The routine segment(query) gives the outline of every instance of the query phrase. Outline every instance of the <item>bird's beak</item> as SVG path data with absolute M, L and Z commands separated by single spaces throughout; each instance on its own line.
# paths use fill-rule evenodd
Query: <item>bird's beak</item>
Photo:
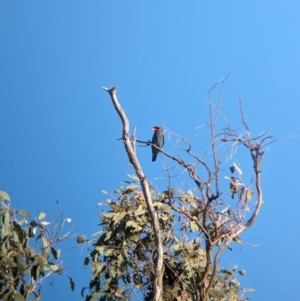
M 157 129 L 153 127 L 152 130 L 153 131 L 155 132 L 156 130 Z

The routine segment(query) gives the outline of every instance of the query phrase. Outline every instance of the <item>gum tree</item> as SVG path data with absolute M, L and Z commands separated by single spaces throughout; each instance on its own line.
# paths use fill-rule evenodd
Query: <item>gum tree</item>
M 60 259 L 61 251 L 59 248 L 61 242 L 71 237 L 71 231 L 73 227 L 70 219 L 64 217 L 61 210 L 58 211 L 57 219 L 54 220 L 44 212 L 40 212 L 37 218 L 31 218 L 29 212 L 25 210 L 12 209 L 9 195 L 5 191 L 0 191 L 0 300 L 9 301 L 41 300 L 41 287 L 43 282 L 54 274 L 65 274 L 62 263 Z M 67 275 L 72 291 L 75 285 L 71 277 Z M 69 224 L 69 229 L 62 234 L 65 228 L 65 224 Z
M 265 146 L 273 142 L 267 132 L 257 137 L 252 137 L 240 104 L 241 121 L 244 127 L 242 131 L 237 131 L 228 123 L 219 131 L 217 126 L 224 80 L 221 85 L 219 97 L 216 104 L 212 103 L 209 90 L 207 100 L 209 108 L 208 120 L 206 124 L 209 134 L 208 142 L 209 146 L 205 155 L 201 156 L 193 152 L 193 145 L 186 138 L 168 131 L 164 134 L 175 135 L 179 155 L 170 154 L 163 149 L 159 149 L 162 155 L 165 174 L 165 187 L 161 192 L 145 174 L 136 154 L 136 148 L 140 146 L 155 146 L 149 141 L 141 141 L 131 134 L 128 119 L 117 98 L 116 87 L 103 89 L 108 92 L 115 109 L 122 122 L 122 139 L 129 162 L 136 173 L 124 181 L 125 185 L 115 190 L 107 200 L 103 211 L 99 216 L 101 223 L 100 230 L 94 235 L 98 237 L 91 251 L 85 259 L 84 264 L 92 266 L 92 275 L 89 287 L 82 290 L 82 295 L 88 290 L 85 300 L 163 300 L 172 301 L 179 300 L 222 301 L 247 300 L 246 289 L 241 289 L 237 277 L 237 271 L 241 275 L 245 274 L 245 270 L 238 270 L 235 264 L 228 270 L 220 267 L 220 259 L 226 249 L 232 250 L 231 242 L 242 243 L 240 234 L 250 228 L 255 222 L 262 206 L 261 167 Z M 175 186 L 174 175 L 180 169 L 181 176 L 195 187 L 187 191 Z M 249 153 L 250 164 L 242 168 L 235 162 L 236 150 L 240 148 L 243 153 Z M 225 157 L 233 163 L 225 175 L 221 159 Z M 252 181 L 248 186 L 243 180 L 243 171 L 252 175 Z

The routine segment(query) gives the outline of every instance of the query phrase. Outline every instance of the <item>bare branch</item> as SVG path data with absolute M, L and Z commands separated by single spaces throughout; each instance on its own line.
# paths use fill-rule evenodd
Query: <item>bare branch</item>
M 153 300 L 158 301 L 162 300 L 163 288 L 163 284 L 162 280 L 163 276 L 163 249 L 161 237 L 158 217 L 153 204 L 151 195 L 148 183 L 144 174 L 141 166 L 137 158 L 134 150 L 132 146 L 131 141 L 129 127 L 129 123 L 128 119 L 117 98 L 116 93 L 116 87 L 112 87 L 111 89 L 103 88 L 105 90 L 109 93 L 114 106 L 122 122 L 123 126 L 123 132 L 122 137 L 124 145 L 128 158 L 130 162 L 134 168 L 137 175 L 140 181 L 147 207 L 148 212 L 150 216 L 155 238 L 155 244 L 157 251 L 157 259 L 155 264 L 154 283 L 154 296 Z

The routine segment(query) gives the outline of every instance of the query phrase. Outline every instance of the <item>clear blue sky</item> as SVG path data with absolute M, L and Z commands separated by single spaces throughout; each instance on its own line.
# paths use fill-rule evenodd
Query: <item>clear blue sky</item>
M 1 164 L 0 189 L 9 192 L 14 207 L 30 210 L 33 216 L 40 211 L 56 212 L 55 200 L 59 201 L 64 213 L 76 222 L 76 233 L 90 235 L 98 230 L 97 201 L 106 199 L 101 190 L 113 191 L 131 171 L 118 157 L 126 160 L 122 144 L 116 140 L 121 135 L 121 125 L 108 96 L 100 86 L 118 86 L 118 96 L 130 119 L 132 126 L 137 126 L 139 139 L 148 139 L 152 137 L 151 127 L 164 121 L 168 128 L 185 136 L 194 135 L 196 127 L 207 120 L 207 109 L 204 99 L 208 90 L 230 73 L 223 95 L 223 111 L 229 121 L 239 128 L 238 99 L 242 98 L 246 117 L 255 135 L 277 122 L 272 132 L 278 139 L 299 134 L 300 22 L 300 1 L 95 1 L 0 1 L 0 97 L 1 143 L 0 160 Z M 248 244 L 235 246 L 234 251 L 228 255 L 228 266 L 234 261 L 248 274 L 240 279 L 242 286 L 256 289 L 251 300 L 297 300 L 299 296 L 299 247 L 298 231 L 300 227 L 298 194 L 300 164 L 299 159 L 300 138 L 279 141 L 267 150 L 262 167 L 262 177 L 265 203 L 255 226 L 242 237 Z M 44 284 L 45 301 L 52 300 L 59 295 L 61 301 L 70 298 L 81 301 L 80 288 L 88 284 L 90 269 L 83 273 L 82 262 L 87 250 L 69 249 L 77 244 L 73 241 L 65 244 L 64 254 L 69 253 L 64 262 L 77 285 L 75 293 L 70 293 L 66 276 L 54 277 L 54 287 Z M 150 149 L 139 149 L 139 156 L 148 176 L 153 178 L 163 173 L 160 158 L 154 165 L 151 161 Z M 172 150 L 172 143 L 168 142 L 165 149 Z M 201 150 L 201 140 L 197 146 Z

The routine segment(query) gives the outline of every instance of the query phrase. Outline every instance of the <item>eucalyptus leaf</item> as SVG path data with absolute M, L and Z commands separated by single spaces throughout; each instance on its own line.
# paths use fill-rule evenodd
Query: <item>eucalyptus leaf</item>
M 87 267 L 89 263 L 90 257 L 91 256 L 86 256 L 84 260 L 84 265 L 83 263 L 84 267 Z
M 92 234 L 92 236 L 97 236 L 101 235 L 104 231 L 102 230 L 100 230 Z
M 52 247 L 50 248 L 51 250 L 51 252 L 53 256 L 56 260 L 58 259 L 57 255 L 57 251 Z
M 8 193 L 7 193 L 4 191 L 0 191 L 0 200 L 2 200 L 11 201 L 9 196 Z
M 18 210 L 17 213 L 18 214 L 24 217 L 30 217 L 30 213 L 28 211 L 24 210 Z
M 128 186 L 127 185 L 127 189 L 132 191 L 136 190 L 139 186 L 135 184 L 133 184 Z
M 71 290 L 74 291 L 75 287 L 75 283 L 71 277 L 69 277 L 70 285 Z
M 53 264 L 50 264 L 48 265 L 51 270 L 55 272 L 58 271 L 59 267 L 57 265 Z
M 247 189 L 247 193 L 246 196 L 247 200 L 251 200 L 253 197 L 253 192 L 254 194 L 253 190 L 249 189 Z
M 46 215 L 44 212 L 40 212 L 39 217 L 38 215 L 38 220 L 40 220 L 40 221 L 44 219 Z
M 22 296 L 19 292 L 16 291 L 14 295 L 14 301 L 23 301 L 24 300 Z
M 142 215 L 147 211 L 145 207 L 144 209 L 142 206 L 138 206 L 140 207 L 135 211 L 134 210 L 134 215 L 137 216 Z
M 240 244 L 242 243 L 242 239 L 238 236 L 236 236 L 233 238 L 233 242 L 234 241 Z
M 189 225 L 190 223 L 190 226 L 191 232 L 195 232 L 199 231 L 199 228 L 195 221 L 191 220 L 193 221 L 190 221 Z
M 86 240 L 86 236 L 84 235 L 80 235 L 82 236 L 78 236 L 76 240 L 77 243 L 80 244 L 85 242 Z
M 100 291 L 96 291 L 96 292 L 91 293 L 87 295 L 86 300 L 87 301 L 94 301 L 99 297 L 100 293 Z
M 127 174 L 128 177 L 136 181 L 139 181 L 139 178 L 135 175 L 131 175 Z
M 243 173 L 241 169 L 237 166 L 238 165 L 233 162 L 233 164 L 236 170 L 239 174 L 240 175 L 244 174 Z

